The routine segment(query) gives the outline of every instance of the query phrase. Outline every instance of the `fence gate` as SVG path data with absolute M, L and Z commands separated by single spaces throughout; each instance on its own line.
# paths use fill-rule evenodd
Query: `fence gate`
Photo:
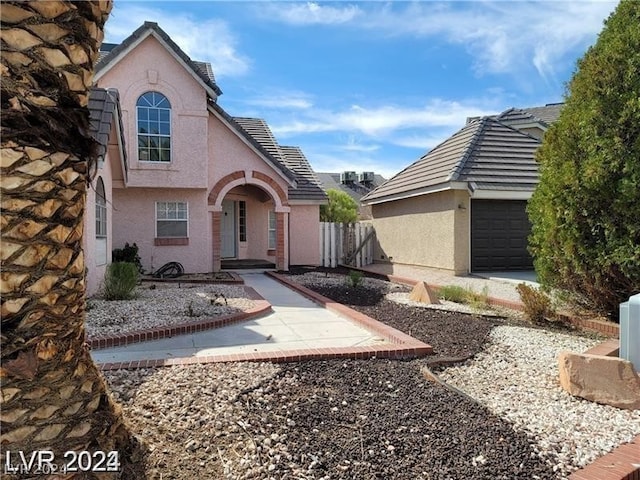
M 374 245 L 375 230 L 371 224 L 363 223 L 344 224 L 338 223 L 320 222 L 320 257 L 322 266 L 334 268 L 341 264 L 361 267 L 373 263 Z

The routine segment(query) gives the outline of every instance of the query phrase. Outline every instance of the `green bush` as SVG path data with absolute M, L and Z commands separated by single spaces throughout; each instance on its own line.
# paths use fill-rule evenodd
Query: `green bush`
M 439 288 L 438 294 L 442 299 L 458 303 L 467 303 L 469 295 L 469 290 L 461 286 L 455 285 L 446 285 Z
M 551 298 L 547 295 L 541 289 L 533 287 L 524 283 L 519 283 L 516 288 L 524 305 L 524 314 L 527 319 L 533 323 L 538 325 L 542 325 L 550 321 L 553 321 L 556 315 L 555 310 L 552 306 Z
M 134 241 L 133 245 L 126 243 L 122 249 L 118 248 L 112 250 L 112 262 L 126 262 L 135 264 L 137 269 L 140 274 L 144 273 L 144 270 L 142 266 L 140 257 L 138 253 L 139 248 Z
M 596 42 L 578 63 L 577 70 L 567 87 L 564 106 L 557 122 L 550 126 L 536 155 L 540 168 L 540 181 L 527 207 L 533 230 L 529 243 L 539 278 L 545 288 L 566 291 L 571 299 L 580 306 L 616 319 L 620 303 L 640 289 L 640 224 L 638 213 L 640 202 L 640 110 L 640 2 L 621 1 L 606 23 Z
M 350 270 L 348 277 L 348 284 L 353 288 L 357 288 L 360 284 L 364 276 L 362 272 L 355 270 Z
M 328 203 L 320 206 L 320 221 L 325 222 L 350 223 L 357 221 L 358 211 L 358 204 L 353 198 L 343 191 L 335 189 L 327 189 Z
M 138 279 L 138 271 L 137 267 L 134 263 L 126 262 L 115 262 L 108 265 L 105 275 L 103 285 L 103 295 L 106 300 L 127 300 L 135 297 L 135 290 Z

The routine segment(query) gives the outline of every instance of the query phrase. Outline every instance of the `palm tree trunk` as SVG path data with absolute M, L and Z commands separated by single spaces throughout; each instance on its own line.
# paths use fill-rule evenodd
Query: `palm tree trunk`
M 17 462 L 20 450 L 28 460 L 32 452 L 47 450 L 54 451 L 56 464 L 62 464 L 65 451 L 119 451 L 119 461 L 126 465 L 132 442 L 120 409 L 111 399 L 105 384 L 85 345 L 85 267 L 82 248 L 83 222 L 89 164 L 95 160 L 95 144 L 89 133 L 88 95 L 105 23 L 112 6 L 111 0 L 84 2 L 45 0 L 28 2 L 4 0 L 1 7 L 1 100 L 2 104 L 1 173 L 1 268 L 0 279 L 2 328 L 0 357 L 2 469 Z M 75 475 L 79 478 L 114 478 L 114 474 L 90 474 Z M 13 478 L 30 478 L 26 473 Z M 58 478 L 75 478 L 71 475 Z

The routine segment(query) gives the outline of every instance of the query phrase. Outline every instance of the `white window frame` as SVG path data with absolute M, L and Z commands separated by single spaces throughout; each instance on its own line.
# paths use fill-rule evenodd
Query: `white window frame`
M 268 221 L 268 250 L 275 250 L 277 245 L 277 216 L 275 210 L 269 210 Z M 273 239 L 272 236 L 272 231 L 273 233 Z
M 138 161 L 143 163 L 158 164 L 171 164 L 173 160 L 173 148 L 172 125 L 172 112 L 171 103 L 166 95 L 160 92 L 151 90 L 143 93 L 138 98 L 136 102 L 136 123 L 135 127 L 136 131 L 136 149 Z M 169 116 L 168 125 L 169 123 L 169 134 L 153 134 L 149 133 L 143 134 L 139 132 L 139 108 L 153 109 L 167 111 Z M 161 160 L 141 159 L 139 141 L 140 135 L 157 138 L 158 142 L 163 138 L 169 138 L 169 161 Z M 138 105 L 144 95 L 150 94 L 149 93 L 161 95 L 169 105 L 169 107 L 159 107 Z
M 188 202 L 176 201 L 155 201 L 155 238 L 189 238 L 189 207 Z M 170 221 L 181 222 L 186 222 L 186 236 L 158 236 L 158 221 L 168 222 Z M 176 217 L 180 216 L 181 210 L 178 205 L 184 205 L 184 218 L 160 218 L 161 206 L 162 204 L 165 217 L 166 217 L 169 210 L 169 205 L 171 204 L 175 205 Z
M 108 232 L 106 190 L 104 187 L 104 183 L 101 177 L 97 178 L 95 190 L 95 243 L 96 265 L 103 265 L 107 263 Z

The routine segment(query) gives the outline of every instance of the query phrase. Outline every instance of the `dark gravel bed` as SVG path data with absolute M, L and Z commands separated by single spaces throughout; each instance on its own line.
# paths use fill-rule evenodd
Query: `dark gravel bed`
M 455 312 L 439 311 L 405 305 L 384 299 L 384 291 L 371 287 L 359 286 L 355 288 L 327 285 L 305 285 L 309 288 L 322 295 L 352 308 L 432 346 L 435 356 L 429 359 L 432 364 L 445 359 L 469 358 L 481 350 L 491 329 L 502 322 L 492 318 Z
M 354 479 L 454 479 L 494 480 L 501 479 L 559 479 L 547 461 L 536 454 L 526 434 L 515 432 L 509 423 L 492 414 L 476 403 L 422 377 L 419 361 L 356 360 L 340 361 L 307 362 L 284 365 L 280 374 L 257 391 L 246 392 L 237 399 L 243 405 L 244 423 L 254 426 L 251 436 L 268 435 L 275 431 L 281 436 L 285 435 L 290 456 L 289 463 L 277 462 L 263 478 Z M 279 405 L 273 410 L 264 405 Z

